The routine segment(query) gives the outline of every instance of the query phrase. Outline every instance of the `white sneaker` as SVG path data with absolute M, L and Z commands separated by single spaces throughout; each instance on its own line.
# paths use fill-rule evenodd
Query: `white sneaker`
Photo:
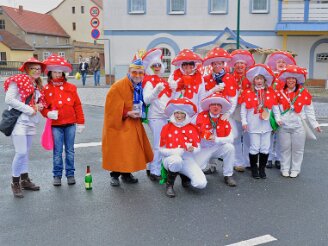
M 289 177 L 290 176 L 288 171 L 282 171 L 281 174 L 283 177 Z
M 296 178 L 297 177 L 299 173 L 296 171 L 291 171 L 290 176 L 292 178 Z

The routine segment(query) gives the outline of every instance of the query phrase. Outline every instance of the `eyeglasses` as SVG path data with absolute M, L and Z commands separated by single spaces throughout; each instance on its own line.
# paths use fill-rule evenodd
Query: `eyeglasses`
M 195 62 L 184 62 L 183 61 L 182 66 L 188 66 L 186 65 L 195 66 Z
M 131 74 L 134 76 L 143 76 L 144 75 L 144 71 L 131 71 Z
M 30 67 L 29 69 L 35 71 L 41 71 L 41 68 Z
M 156 63 L 152 64 L 152 67 L 161 67 L 163 65 L 160 63 Z

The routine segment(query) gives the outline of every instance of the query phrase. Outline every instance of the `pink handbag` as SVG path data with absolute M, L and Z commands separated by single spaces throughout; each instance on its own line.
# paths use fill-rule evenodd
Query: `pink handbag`
M 53 137 L 52 133 L 51 124 L 52 120 L 48 118 L 46 120 L 45 126 L 43 132 L 41 136 L 41 143 L 42 147 L 46 150 L 53 150 L 54 146 Z

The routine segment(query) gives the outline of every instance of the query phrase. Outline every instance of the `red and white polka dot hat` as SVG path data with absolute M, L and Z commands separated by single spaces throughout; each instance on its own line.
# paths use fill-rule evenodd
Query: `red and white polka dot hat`
M 190 117 L 194 116 L 197 112 L 197 108 L 193 102 L 192 101 L 185 98 L 179 98 L 177 99 L 171 99 L 167 104 L 164 112 L 169 118 L 174 112 L 179 111 L 184 112 L 190 116 L 188 117 Z
M 221 48 L 215 47 L 207 53 L 206 57 L 204 59 L 203 66 L 206 66 L 211 65 L 212 62 L 219 62 L 217 61 L 229 62 L 231 59 L 232 58 L 230 54 L 225 50 Z
M 287 65 L 296 65 L 296 62 L 294 58 L 290 53 L 283 51 L 278 51 L 269 55 L 266 60 L 266 65 L 268 65 L 272 70 L 276 70 L 276 65 L 277 61 L 281 59 L 285 61 Z
M 283 80 L 281 81 L 286 82 L 286 79 L 289 78 L 296 78 L 298 84 L 304 84 L 304 83 L 306 79 L 307 71 L 305 68 L 294 65 L 289 65 L 282 71 L 281 71 L 278 77 L 278 79 Z
M 209 110 L 210 105 L 213 104 L 220 104 L 222 107 L 221 113 L 223 114 L 230 110 L 231 106 L 232 106 L 229 100 L 220 93 L 213 93 L 213 94 L 203 99 L 200 104 L 203 111 L 208 110 Z
M 271 69 L 270 70 L 269 66 L 262 64 L 257 64 L 253 66 L 246 71 L 246 76 L 248 80 L 252 83 L 253 83 L 254 78 L 259 75 L 263 75 L 264 76 L 266 80 L 266 84 L 269 86 L 271 86 L 272 82 L 275 80 L 275 76 Z
M 202 63 L 203 61 L 201 57 L 190 50 L 188 49 L 183 49 L 183 50 L 179 52 L 177 56 L 173 59 L 172 64 L 172 65 L 177 66 L 182 66 L 180 65 L 184 62 L 189 62 Z
M 72 71 L 72 65 L 69 63 L 62 57 L 56 54 L 52 54 L 45 60 L 43 62 L 46 66 L 46 70 L 48 71 L 52 71 L 63 72 L 68 73 Z
M 45 64 L 38 60 L 33 57 L 30 58 L 22 64 L 21 68 L 20 66 L 18 70 L 22 72 L 25 72 L 26 66 L 29 64 L 37 64 L 41 66 L 41 71 L 44 72 L 45 68 Z
M 239 50 L 234 50 L 231 54 L 232 59 L 231 60 L 229 63 L 230 67 L 234 67 L 235 63 L 239 62 L 243 62 L 246 63 L 246 67 L 250 67 L 254 65 L 255 63 L 255 61 L 252 55 L 249 51 L 245 50 L 237 49 Z

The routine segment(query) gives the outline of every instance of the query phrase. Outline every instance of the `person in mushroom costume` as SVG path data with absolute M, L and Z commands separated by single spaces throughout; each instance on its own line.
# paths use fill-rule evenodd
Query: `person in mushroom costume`
M 179 173 L 181 176 L 183 188 L 191 186 L 201 189 L 206 187 L 207 181 L 204 174 L 194 159 L 195 154 L 200 151 L 200 136 L 197 127 L 191 123 L 191 118 L 196 114 L 197 110 L 196 106 L 188 98 L 179 98 L 177 99 L 171 99 L 168 103 L 165 109 L 166 115 L 170 118 L 170 122 L 162 128 L 160 142 L 160 151 L 163 156 L 163 165 L 167 172 L 166 195 L 169 197 L 175 197 L 175 192 L 173 188 L 176 177 Z
M 184 49 L 179 52 L 179 54 L 173 59 L 172 64 L 179 67 L 171 75 L 168 79 L 169 85 L 173 92 L 172 98 L 179 98 L 183 97 L 188 99 L 192 101 L 196 106 L 198 111 L 200 108 L 200 102 L 205 96 L 205 87 L 202 75 L 197 68 L 197 64 L 202 63 L 202 58 L 198 55 L 188 49 Z M 195 122 L 196 114 L 192 121 Z
M 235 151 L 235 158 L 234 169 L 239 172 L 245 172 L 245 167 L 249 167 L 249 138 L 248 133 L 243 131 L 242 127 L 240 114 L 241 106 L 241 95 L 243 91 L 251 87 L 251 82 L 247 79 L 246 74 L 247 69 L 255 64 L 254 58 L 250 52 L 246 50 L 236 50 L 231 53 L 231 60 L 229 63 L 230 67 L 233 67 L 234 70 L 232 74 L 237 84 L 238 88 L 238 103 L 233 113 L 232 117 L 234 120 L 233 125 L 235 137 L 234 141 Z
M 285 83 L 277 78 L 280 72 L 285 69 L 287 65 L 296 65 L 296 61 L 290 53 L 283 51 L 276 51 L 269 55 L 266 60 L 266 65 L 268 65 L 274 73 L 277 79 L 273 82 L 272 87 L 276 92 L 282 90 L 285 84 Z M 268 162 L 266 167 L 268 168 L 272 168 L 273 166 L 273 161 L 275 158 L 274 166 L 279 170 L 281 166 L 280 162 L 281 158 L 280 148 L 278 142 L 278 135 L 276 131 L 271 135 L 271 142 Z
M 153 181 L 159 181 L 161 177 L 161 165 L 162 157 L 159 151 L 160 138 L 160 134 L 163 127 L 168 122 L 168 118 L 164 112 L 166 106 L 172 95 L 172 92 L 167 81 L 160 77 L 164 72 L 164 66 L 161 59 L 162 55 L 162 50 L 158 48 L 155 48 L 148 51 L 143 57 L 143 61 L 146 73 L 143 80 L 143 91 L 144 101 L 146 105 L 149 105 L 148 112 L 148 123 L 153 135 L 153 146 L 154 158 L 152 162 L 148 164 L 149 178 Z
M 75 85 L 67 82 L 66 73 L 72 72 L 72 66 L 63 57 L 53 54 L 44 61 L 46 68 L 48 79 L 48 83 L 45 87 L 45 98 L 48 106 L 42 110 L 42 115 L 52 120 L 52 132 L 54 141 L 53 158 L 53 186 L 61 186 L 61 181 L 63 169 L 63 146 L 65 146 L 65 177 L 66 175 L 68 185 L 74 185 L 75 181 L 74 172 L 75 172 L 74 155 L 75 132 L 81 133 L 84 129 L 85 120 L 82 105 Z
M 232 105 L 226 97 L 220 93 L 214 93 L 201 101 L 202 112 L 198 114 L 196 124 L 199 129 L 201 137 L 201 152 L 197 153 L 195 159 L 202 169 L 206 166 L 210 158 L 223 158 L 223 170 L 224 182 L 229 186 L 236 186 L 236 181 L 232 178 L 233 172 L 233 167 L 235 155 L 235 152 L 233 144 L 233 136 L 231 126 L 229 120 L 223 119 L 223 115 L 227 113 L 230 110 Z
M 15 109 L 22 112 L 18 119 L 14 128 L 11 134 L 15 151 L 15 155 L 12 164 L 12 181 L 11 186 L 14 196 L 20 198 L 24 197 L 22 189 L 36 191 L 40 189 L 40 187 L 32 182 L 28 174 L 28 170 L 29 154 L 31 150 L 33 137 L 36 133 L 36 130 L 39 119 L 37 112 L 43 109 L 46 105 L 44 97 L 42 82 L 40 76 L 45 67 L 43 63 L 34 58 L 30 58 L 18 69 L 25 74 L 19 74 L 12 76 L 5 80 L 4 85 L 4 89 L 6 93 L 5 98 L 5 103 L 8 105 L 9 109 Z
M 242 95 L 241 116 L 243 129 L 249 133 L 250 143 L 249 156 L 251 169 L 253 178 L 259 178 L 266 179 L 265 167 L 267 163 L 269 153 L 271 132 L 272 128 L 269 120 L 270 112 L 273 111 L 277 124 L 281 125 L 280 115 L 276 95 L 272 88 L 270 87 L 275 78 L 274 75 L 268 66 L 261 64 L 256 64 L 246 72 L 247 79 L 252 82 L 251 88 L 243 91 Z M 260 166 L 256 166 L 258 162 Z
M 281 151 L 281 169 L 280 169 L 282 176 L 287 177 L 296 178 L 300 172 L 303 159 L 306 136 L 305 128 L 307 123 L 303 121 L 307 118 L 310 124 L 317 132 L 321 132 L 321 128 L 316 120 L 312 101 L 312 97 L 308 90 L 303 85 L 305 81 L 307 73 L 305 69 L 294 65 L 288 65 L 285 70 L 281 71 L 278 77 L 281 81 L 285 82 L 285 88 L 277 93 L 280 109 L 282 113 L 282 124 L 278 132 L 280 149 Z

